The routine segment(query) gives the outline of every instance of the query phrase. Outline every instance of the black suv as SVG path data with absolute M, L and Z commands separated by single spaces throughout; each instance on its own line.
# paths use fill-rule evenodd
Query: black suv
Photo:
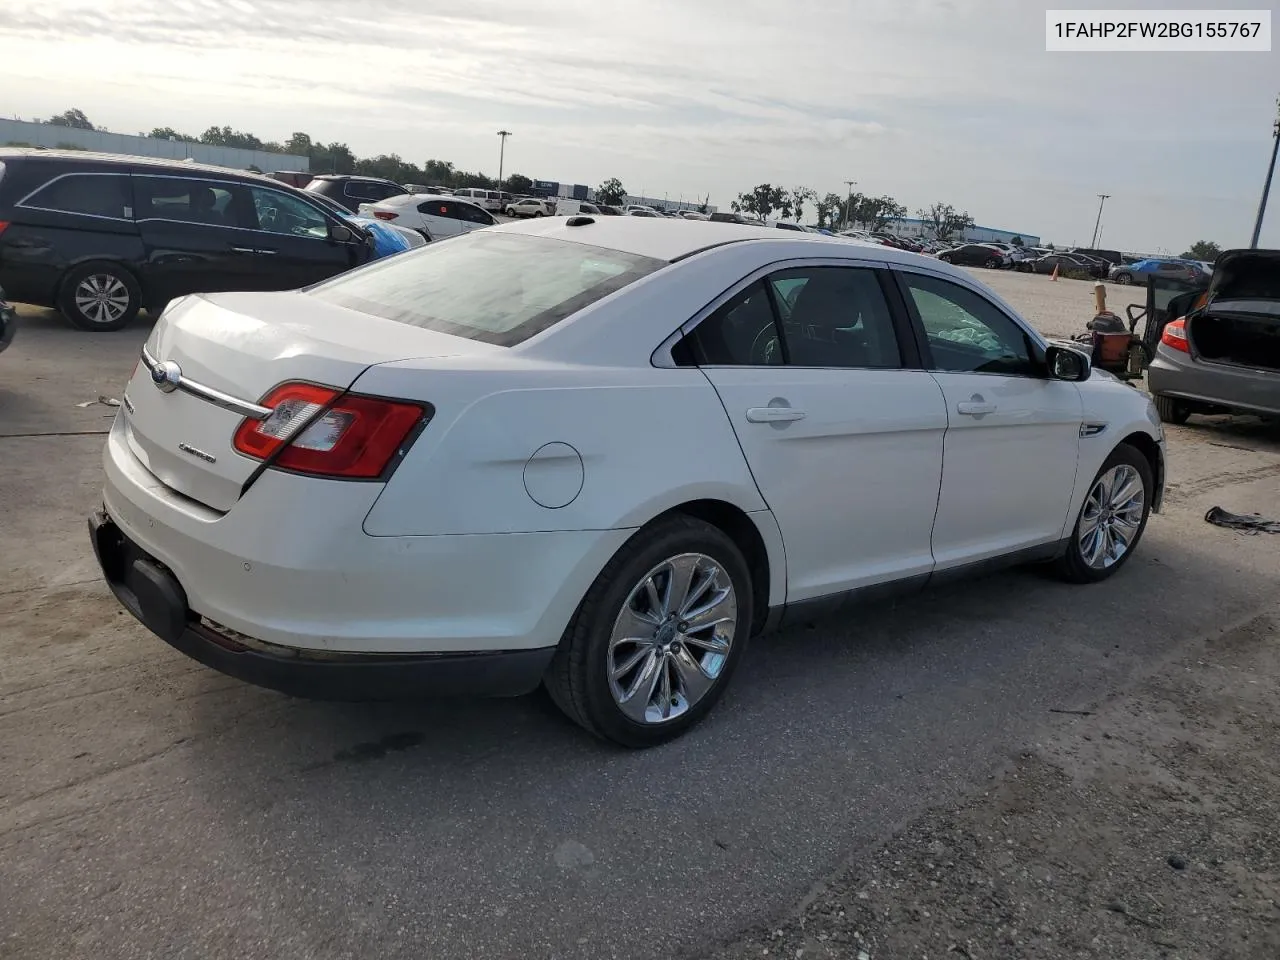
M 392 196 L 411 193 L 408 189 L 389 180 L 372 177 L 349 175 L 322 175 L 312 178 L 304 189 L 309 192 L 321 194 L 338 203 L 353 212 L 358 212 L 358 208 L 361 203 L 374 203 Z
M 216 167 L 124 156 L 38 150 L 0 149 L 0 286 L 12 300 L 57 308 L 78 328 L 100 331 L 123 329 L 142 308 L 157 314 L 169 300 L 191 293 L 293 289 L 322 280 L 374 258 L 373 242 L 301 192 L 269 178 Z

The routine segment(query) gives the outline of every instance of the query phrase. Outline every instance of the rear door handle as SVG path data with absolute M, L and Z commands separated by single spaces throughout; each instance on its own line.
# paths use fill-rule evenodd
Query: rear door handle
M 996 404 L 988 402 L 979 394 L 975 394 L 969 401 L 961 401 L 956 404 L 956 411 L 963 415 L 979 417 L 995 412 L 997 408 Z
M 796 421 L 803 419 L 806 415 L 805 411 L 789 407 L 773 406 L 748 408 L 746 412 L 746 419 L 753 423 L 770 423 Z
M 259 255 L 274 255 L 278 252 L 274 249 L 257 248 L 254 252 Z
M 231 247 L 231 251 L 236 253 L 252 255 L 258 253 L 254 248 L 236 247 Z

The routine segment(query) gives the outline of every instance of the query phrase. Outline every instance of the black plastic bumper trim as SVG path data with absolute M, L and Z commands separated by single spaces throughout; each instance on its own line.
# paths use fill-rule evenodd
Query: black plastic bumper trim
M 507 697 L 525 695 L 537 688 L 556 651 L 554 647 L 512 651 L 398 655 L 326 654 L 324 659 L 273 653 L 245 646 L 202 622 L 187 606 L 185 591 L 170 571 L 127 538 L 101 510 L 88 519 L 90 538 L 106 582 L 120 603 L 149 630 L 187 656 L 228 676 L 297 697 L 340 701 L 395 700 L 453 696 Z

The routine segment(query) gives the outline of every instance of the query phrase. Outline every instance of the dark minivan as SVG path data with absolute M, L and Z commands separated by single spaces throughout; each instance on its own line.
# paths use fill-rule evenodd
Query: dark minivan
M 299 191 L 266 177 L 217 167 L 128 156 L 26 149 L 0 149 L 0 286 L 12 300 L 57 308 L 77 327 L 100 332 L 125 327 L 142 307 L 157 314 L 169 300 L 192 293 L 294 289 L 332 276 L 373 259 L 372 242 Z
M 358 212 L 358 208 L 361 203 L 375 203 L 391 196 L 411 193 L 408 189 L 389 180 L 373 177 L 353 175 L 337 175 L 327 174 L 314 177 L 304 187 L 305 191 L 322 194 L 353 212 Z

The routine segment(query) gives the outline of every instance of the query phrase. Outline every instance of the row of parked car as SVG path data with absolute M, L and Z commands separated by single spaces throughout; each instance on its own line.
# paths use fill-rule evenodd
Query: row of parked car
M 76 327 L 93 331 L 115 331 L 128 325 L 141 309 L 157 315 L 170 300 L 192 293 L 292 289 L 317 282 L 375 259 L 423 245 L 431 238 L 426 231 L 360 213 L 347 200 L 349 195 L 303 190 L 264 176 L 185 162 L 85 152 L 0 148 L 0 289 L 9 300 L 59 309 Z

